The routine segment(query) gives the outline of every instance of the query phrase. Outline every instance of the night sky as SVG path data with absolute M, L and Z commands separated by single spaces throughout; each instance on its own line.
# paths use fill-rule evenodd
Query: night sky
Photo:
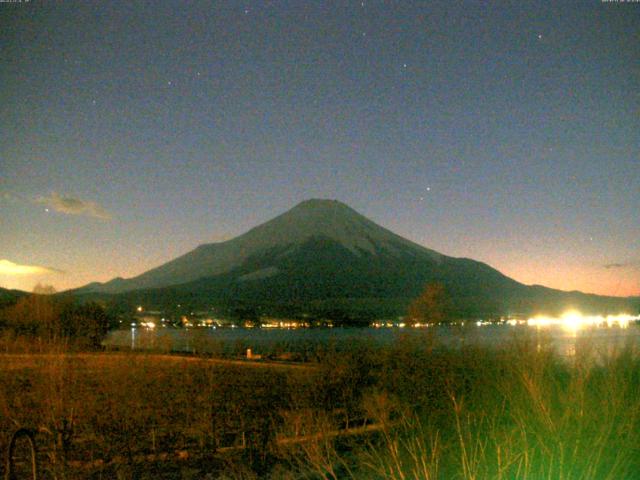
M 613 295 L 640 295 L 640 3 L 574 2 L 287 2 L 60 2 L 0 3 L 0 286 L 30 290 L 39 282 L 63 289 L 120 276 L 132 277 L 205 243 L 229 239 L 309 198 L 339 199 L 382 226 L 441 253 L 484 261 L 520 282 Z

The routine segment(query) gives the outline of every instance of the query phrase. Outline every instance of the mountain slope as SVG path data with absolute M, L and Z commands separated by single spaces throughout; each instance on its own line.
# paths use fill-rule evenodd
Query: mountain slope
M 355 255 L 382 249 L 394 254 L 409 250 L 415 251 L 417 255 L 427 255 L 437 262 L 443 255 L 418 245 L 403 238 L 369 220 L 341 202 L 329 200 L 308 200 L 272 220 L 252 229 L 244 234 L 225 242 L 202 245 L 182 256 L 133 278 L 127 280 L 118 278 L 104 284 L 91 284 L 84 287 L 80 291 L 89 292 L 117 293 L 144 288 L 155 288 L 185 283 L 204 277 L 223 274 L 239 267 L 251 257 L 275 248 L 293 247 L 315 237 L 326 237 L 338 242 Z
M 179 304 L 195 309 L 223 306 L 233 309 L 241 306 L 266 314 L 312 314 L 320 316 L 351 318 L 402 314 L 411 300 L 419 295 L 427 282 L 442 283 L 450 300 L 450 312 L 453 317 L 465 318 L 561 311 L 567 308 L 580 308 L 585 311 L 614 312 L 637 309 L 638 300 L 588 295 L 577 292 L 564 292 L 537 286 L 525 286 L 483 263 L 469 259 L 449 257 L 411 242 L 376 224 L 340 202 L 325 200 L 309 200 L 236 238 L 222 243 L 203 245 L 188 253 L 132 279 L 115 279 L 105 284 L 91 284 L 75 292 L 86 296 L 116 294 L 119 303 L 152 305 L 168 310 Z
M 222 276 L 206 278 L 174 287 L 179 298 L 190 292 L 199 292 L 209 298 L 215 298 L 231 303 L 239 300 L 245 303 L 264 304 L 301 305 L 303 311 L 309 301 L 329 306 L 340 300 L 344 302 L 359 299 L 393 299 L 402 304 L 419 295 L 425 284 L 429 282 L 439 282 L 444 284 L 449 295 L 457 299 L 456 314 L 461 315 L 495 310 L 497 306 L 492 304 L 490 309 L 486 302 L 494 302 L 492 291 L 516 292 L 525 287 L 483 264 L 471 260 L 440 257 L 436 260 L 427 252 L 417 252 L 410 249 L 403 251 L 362 251 L 356 254 L 335 240 L 325 237 L 313 237 L 283 254 L 275 249 L 268 255 L 253 256 L 241 267 Z M 469 311 L 469 303 L 475 303 L 475 307 Z

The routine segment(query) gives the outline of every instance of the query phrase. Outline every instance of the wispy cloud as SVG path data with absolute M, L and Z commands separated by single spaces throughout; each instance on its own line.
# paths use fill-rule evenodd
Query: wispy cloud
M 23 195 L 17 193 L 6 191 L 2 191 L 4 192 L 0 192 L 0 199 L 6 202 L 11 203 L 19 202 L 28 201 Z
M 602 266 L 606 269 L 620 269 L 633 268 L 640 267 L 640 261 L 626 261 L 628 262 L 624 262 L 610 263 Z
M 33 275 L 42 274 L 65 273 L 61 270 L 49 267 L 34 265 L 24 265 L 18 264 L 6 259 L 0 259 L 0 274 L 5 275 Z
M 49 196 L 36 198 L 36 203 L 42 204 L 52 209 L 57 212 L 72 215 L 79 215 L 92 217 L 106 220 L 111 219 L 111 215 L 102 207 L 95 202 L 81 199 L 74 197 L 61 195 L 56 192 L 52 192 Z
M 212 243 L 219 243 L 227 241 L 233 238 L 233 235 L 225 233 L 220 233 L 222 234 L 216 234 L 212 235 L 207 239 Z

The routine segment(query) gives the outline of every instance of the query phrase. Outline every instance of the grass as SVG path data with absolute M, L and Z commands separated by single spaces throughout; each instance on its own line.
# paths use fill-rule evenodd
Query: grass
M 41 435 L 40 443 L 51 452 L 55 452 L 57 463 L 89 462 L 118 459 L 119 463 L 134 463 L 134 459 L 144 455 L 189 451 L 192 457 L 240 443 L 242 435 L 253 434 L 256 429 L 270 430 L 277 421 L 277 415 L 290 391 L 300 378 L 295 369 L 269 369 L 170 356 L 123 354 L 66 354 L 62 352 L 51 352 L 47 354 L 23 355 L 4 355 L 0 372 L 0 426 L 3 442 L 20 425 L 48 433 Z
M 501 348 L 465 347 L 454 351 L 411 336 L 384 347 L 365 341 L 353 343 L 349 349 L 316 348 L 310 368 L 264 365 L 194 357 L 125 353 L 74 353 L 57 346 L 27 348 L 19 343 L 22 352 L 0 354 L 0 447 L 5 451 L 10 434 L 21 426 L 36 429 L 46 478 L 208 478 L 545 479 L 633 479 L 640 468 L 640 357 L 629 349 L 603 357 L 585 353 L 568 360 L 526 338 L 516 339 Z
M 396 388 L 394 392 L 399 398 L 393 405 L 410 403 L 416 396 L 425 400 L 401 413 L 395 429 L 368 443 L 361 464 L 373 467 L 362 469 L 363 478 L 372 478 L 372 473 L 378 473 L 378 478 L 545 479 L 607 479 L 636 478 L 640 467 L 638 448 L 640 444 L 640 399 L 637 394 L 640 383 L 640 359 L 629 352 L 620 352 L 599 365 L 590 357 L 578 357 L 569 362 L 560 359 L 549 351 L 538 351 L 536 344 L 516 343 L 502 350 L 467 349 L 443 354 L 447 358 L 426 366 L 427 371 L 434 369 L 442 374 L 437 382 L 418 382 L 410 388 Z

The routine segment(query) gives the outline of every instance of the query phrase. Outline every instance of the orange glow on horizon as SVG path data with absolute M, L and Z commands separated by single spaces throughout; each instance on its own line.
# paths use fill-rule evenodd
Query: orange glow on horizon
M 640 296 L 640 271 L 632 269 L 606 269 L 599 266 L 587 267 L 570 263 L 562 265 L 552 259 L 544 264 L 531 260 L 516 265 L 511 258 L 500 258 L 498 263 L 483 259 L 488 264 L 509 277 L 526 285 L 538 285 L 566 291 L 576 290 L 580 292 L 619 297 Z M 34 286 L 39 283 L 51 285 L 58 291 L 79 287 L 95 281 L 106 282 L 116 277 L 131 278 L 174 258 L 184 252 L 172 253 L 165 258 L 155 258 L 148 262 L 140 263 L 136 269 L 130 258 L 120 258 L 115 262 L 108 258 L 90 259 L 77 259 L 75 265 L 59 264 L 53 258 L 51 263 L 56 266 L 61 265 L 67 273 L 54 275 L 48 274 L 7 275 L 0 271 L 0 287 L 28 291 L 32 291 Z
M 638 271 L 631 269 L 614 269 L 608 270 L 599 266 L 588 267 L 577 265 L 569 265 L 563 268 L 556 263 L 550 260 L 546 265 L 542 266 L 538 263 L 531 262 L 519 265 L 513 265 L 493 266 L 511 278 L 527 285 L 540 285 L 550 288 L 566 291 L 577 291 L 600 295 L 621 297 L 640 296 L 640 275 Z

